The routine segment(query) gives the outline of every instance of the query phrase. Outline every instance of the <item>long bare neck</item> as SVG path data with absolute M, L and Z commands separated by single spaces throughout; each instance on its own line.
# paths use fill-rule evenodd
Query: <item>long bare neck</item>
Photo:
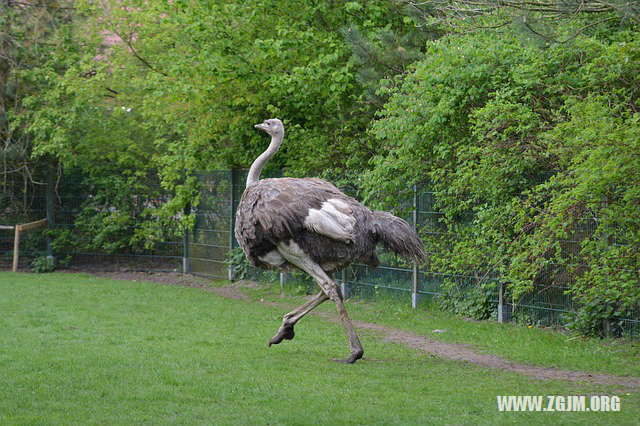
M 261 171 L 268 160 L 276 153 L 280 146 L 282 142 L 284 134 L 285 133 L 281 132 L 272 137 L 271 142 L 269 146 L 253 163 L 250 168 L 246 183 L 246 188 L 253 184 L 257 183 L 259 179 Z

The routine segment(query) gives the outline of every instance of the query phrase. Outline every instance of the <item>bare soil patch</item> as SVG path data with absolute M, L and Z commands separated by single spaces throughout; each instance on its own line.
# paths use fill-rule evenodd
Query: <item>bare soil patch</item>
M 434 356 L 446 359 L 470 363 L 489 368 L 515 372 L 543 380 L 560 380 L 578 382 L 586 382 L 607 385 L 615 385 L 627 389 L 640 390 L 640 378 L 615 376 L 601 373 L 591 373 L 569 370 L 563 370 L 552 367 L 543 367 L 510 361 L 492 354 L 480 353 L 466 345 L 432 340 L 408 331 L 381 326 L 377 324 L 359 321 L 355 321 L 354 325 L 359 328 L 378 331 L 386 334 L 385 341 L 402 344 L 408 347 L 424 351 Z
M 543 367 L 522 363 L 510 361 L 495 355 L 481 353 L 464 344 L 437 341 L 412 332 L 363 321 L 354 321 L 355 327 L 380 333 L 385 341 L 404 345 L 410 348 L 420 350 L 440 358 L 473 364 L 488 368 L 519 373 L 538 379 L 547 380 L 559 380 L 617 386 L 624 389 L 633 390 L 640 390 L 640 378 L 625 376 L 617 376 L 601 373 L 590 373 L 579 371 L 557 369 L 553 367 Z M 189 275 L 174 273 L 111 272 L 92 273 L 102 277 L 134 281 L 144 281 L 170 285 L 180 285 L 201 288 L 227 298 L 247 301 L 251 300 L 238 288 L 256 286 L 253 282 L 240 281 L 234 284 L 220 287 L 211 287 L 208 280 Z M 338 316 L 325 312 L 312 312 L 312 314 L 334 322 L 339 322 Z M 270 305 L 290 309 L 291 305 L 263 302 Z
M 188 274 L 174 272 L 166 273 L 120 271 L 114 272 L 92 271 L 82 271 L 95 276 L 113 279 L 140 282 L 149 282 L 167 285 L 176 285 L 199 288 L 219 295 L 227 298 L 239 300 L 250 301 L 248 297 L 233 286 L 212 287 L 210 279 L 203 278 Z M 74 273 L 79 271 L 69 271 Z

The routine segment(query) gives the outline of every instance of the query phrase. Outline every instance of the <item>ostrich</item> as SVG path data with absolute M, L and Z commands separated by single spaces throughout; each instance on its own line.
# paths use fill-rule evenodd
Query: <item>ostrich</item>
M 305 304 L 285 315 L 278 331 L 268 342 L 269 346 L 294 338 L 294 326 L 303 316 L 328 299 L 335 303 L 350 344 L 350 357 L 339 362 L 353 363 L 363 356 L 364 351 L 343 304 L 340 289 L 330 274 L 354 262 L 363 262 L 374 268 L 380 263 L 375 249 L 378 243 L 408 259 L 424 261 L 425 254 L 417 234 L 405 221 L 383 211 L 371 211 L 354 199 L 344 194 L 329 182 L 315 178 L 280 178 L 259 180 L 260 173 L 264 165 L 278 150 L 284 138 L 284 125 L 278 118 L 268 119 L 254 127 L 264 131 L 272 137 L 269 147 L 253 162 L 248 175 L 246 187 L 238 205 L 236 217 L 235 236 L 251 264 L 256 267 L 286 271 L 297 268 L 309 274 L 322 290 Z

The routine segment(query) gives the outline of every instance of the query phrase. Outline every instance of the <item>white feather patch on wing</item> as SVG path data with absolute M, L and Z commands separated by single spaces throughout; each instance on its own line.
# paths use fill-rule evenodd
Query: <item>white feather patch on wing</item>
M 351 212 L 351 208 L 348 204 L 341 200 L 336 198 L 333 198 L 326 201 L 331 204 L 332 204 L 337 208 L 344 211 L 349 212 Z
M 285 263 L 285 259 L 278 250 L 272 250 L 266 254 L 257 258 L 267 264 L 273 267 L 278 267 Z
M 347 242 L 354 242 L 354 227 L 356 220 L 351 214 L 351 209 L 348 204 L 338 199 L 333 198 L 324 202 L 320 209 L 310 209 L 303 225 L 308 229 L 336 240 Z

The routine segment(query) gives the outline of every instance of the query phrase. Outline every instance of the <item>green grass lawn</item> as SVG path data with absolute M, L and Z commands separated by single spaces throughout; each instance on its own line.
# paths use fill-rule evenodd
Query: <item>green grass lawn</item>
M 514 423 L 533 424 L 561 423 L 634 424 L 640 419 L 640 394 L 625 394 L 612 387 L 534 380 L 525 376 L 443 360 L 394 344 L 381 342 L 377 334 L 361 332 L 366 358 L 353 365 L 336 364 L 329 359 L 348 355 L 346 339 L 340 325 L 310 315 L 298 324 L 296 339 L 268 349 L 266 343 L 278 327 L 283 310 L 258 303 L 226 299 L 201 289 L 104 279 L 78 274 L 14 274 L 0 271 L 0 423 L 223 423 L 277 424 L 341 423 Z M 499 413 L 497 408 L 496 395 L 587 395 L 616 394 L 622 397 L 620 413 Z M 352 303 L 348 307 L 356 317 L 376 314 Z M 545 339 L 536 337 L 530 345 Z
M 640 377 L 640 341 L 617 339 L 601 339 L 585 338 L 548 329 L 510 323 L 499 324 L 493 321 L 469 321 L 424 302 L 418 309 L 411 308 L 409 292 L 403 298 L 380 295 L 374 303 L 366 300 L 349 300 L 346 308 L 353 318 L 409 330 L 435 340 L 467 344 L 482 352 L 495 354 L 511 360 L 547 367 L 605 373 Z M 282 289 L 278 283 L 242 290 L 250 297 L 257 300 L 282 301 L 285 294 L 288 302 L 293 306 L 304 303 L 304 298 L 295 292 L 301 288 L 291 287 Z M 327 303 L 319 307 L 318 311 L 335 312 L 335 307 Z M 433 333 L 432 330 L 445 330 L 445 333 Z

